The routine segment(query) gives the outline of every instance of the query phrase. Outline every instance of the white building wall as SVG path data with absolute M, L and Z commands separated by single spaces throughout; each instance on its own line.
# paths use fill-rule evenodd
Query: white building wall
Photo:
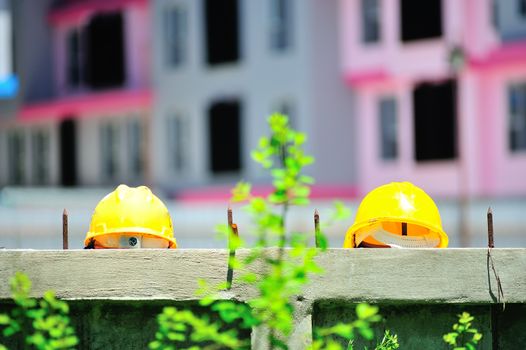
M 338 19 L 339 11 L 337 4 L 330 5 L 324 0 L 311 0 L 308 26 L 311 30 L 309 51 L 308 56 L 311 60 L 309 72 L 310 104 L 308 113 L 311 126 L 309 133 L 314 155 L 316 159 L 314 174 L 318 182 L 336 184 L 355 184 L 356 174 L 355 170 L 357 146 L 356 138 L 358 131 L 354 127 L 354 122 L 353 95 L 351 91 L 345 84 L 341 70 L 339 39 L 340 31 Z

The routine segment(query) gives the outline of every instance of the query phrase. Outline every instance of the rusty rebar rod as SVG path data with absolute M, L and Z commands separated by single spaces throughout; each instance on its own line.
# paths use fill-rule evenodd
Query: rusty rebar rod
M 233 218 L 232 209 L 230 205 L 229 204 L 227 211 L 227 221 L 229 229 L 232 227 L 233 223 Z
M 315 209 L 314 214 L 314 218 L 315 236 L 315 244 L 316 248 L 319 248 L 320 246 L 320 222 L 319 213 L 317 209 Z
M 487 213 L 488 236 L 488 247 L 490 248 L 494 248 L 494 238 L 493 219 L 493 215 L 491 207 L 489 207 Z
M 64 209 L 62 217 L 62 224 L 63 232 L 62 236 L 63 240 L 63 250 L 67 250 L 68 248 L 68 213 L 66 209 Z

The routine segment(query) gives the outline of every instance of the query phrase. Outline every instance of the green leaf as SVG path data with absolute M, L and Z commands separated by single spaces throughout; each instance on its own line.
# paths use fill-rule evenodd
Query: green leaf
M 9 316 L 6 314 L 0 314 L 0 325 L 7 325 L 9 324 L 11 320 Z
M 357 305 L 356 310 L 357 317 L 362 320 L 368 319 L 378 314 L 378 307 L 369 305 L 365 303 L 361 303 Z
M 246 182 L 240 181 L 232 191 L 232 196 L 231 200 L 234 202 L 239 202 L 247 200 L 250 196 L 251 190 L 251 184 Z

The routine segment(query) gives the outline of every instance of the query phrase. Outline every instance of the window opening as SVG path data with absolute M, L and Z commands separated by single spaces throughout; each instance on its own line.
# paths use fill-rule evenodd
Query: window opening
M 401 40 L 405 42 L 424 39 L 436 38 L 442 35 L 442 0 L 400 0 L 401 26 Z
M 362 41 L 365 43 L 375 43 L 379 41 L 380 35 L 380 7 L 379 0 L 361 0 L 361 12 L 362 34 Z
M 67 83 L 70 88 L 76 88 L 80 85 L 81 81 L 81 72 L 80 49 L 80 35 L 78 30 L 74 29 L 68 33 L 67 40 Z
M 25 163 L 24 165 L 25 157 L 25 140 L 23 132 L 20 130 L 13 130 L 8 133 L 8 160 L 9 166 L 8 175 L 9 183 L 13 185 L 23 185 L 25 178 Z
M 168 126 L 167 131 L 168 131 L 169 155 L 169 163 L 174 171 L 179 172 L 184 170 L 186 166 L 186 152 L 188 141 L 188 136 L 187 124 L 182 116 L 177 115 L 168 119 Z
M 238 0 L 225 0 L 221 1 L 215 0 L 205 0 L 204 5 L 205 13 L 206 57 L 207 63 L 211 65 L 233 62 L 239 61 L 239 29 Z
M 292 4 L 290 0 L 270 0 L 270 46 L 275 51 L 284 51 L 291 47 L 292 39 Z
M 61 122 L 59 127 L 60 141 L 61 169 L 61 184 L 64 186 L 75 186 L 77 183 L 77 171 L 76 142 L 76 123 L 74 119 L 66 119 Z
M 33 159 L 32 163 L 33 169 L 33 183 L 37 185 L 44 185 L 48 183 L 49 179 L 49 132 L 46 130 L 34 130 L 32 137 L 32 149 Z
M 186 54 L 187 19 L 186 16 L 186 12 L 181 7 L 169 7 L 164 13 L 164 22 L 165 56 L 166 62 L 169 66 L 176 67 L 184 63 Z
M 124 45 L 123 24 L 124 26 L 123 18 L 121 13 L 107 13 L 94 16 L 89 23 L 86 29 L 86 75 L 90 86 L 95 89 L 100 89 L 119 86 L 123 86 L 125 79 Z
M 509 147 L 513 152 L 526 150 L 526 83 L 512 85 L 509 89 L 509 113 L 510 117 L 509 132 Z
M 379 111 L 380 143 L 380 155 L 383 160 L 393 160 L 397 158 L 398 154 L 397 122 L 397 105 L 395 97 L 387 97 L 381 99 L 379 102 Z
M 119 171 L 119 134 L 118 125 L 111 123 L 106 123 L 101 126 L 100 130 L 101 134 L 101 150 L 102 152 L 101 157 L 102 163 L 101 165 L 103 178 L 106 179 L 115 179 L 115 178 Z
M 417 161 L 440 160 L 451 159 L 456 158 L 456 83 L 453 79 L 440 84 L 421 84 L 415 87 L 413 94 L 414 129 L 415 143 L 415 157 Z
M 240 106 L 239 102 L 234 101 L 232 102 L 219 102 L 212 105 L 209 110 L 209 124 L 210 146 L 209 152 L 210 156 L 210 168 L 213 173 L 233 172 L 241 170 L 241 145 Z
M 133 177 L 138 177 L 142 175 L 143 169 L 143 149 L 142 124 L 140 120 L 130 120 L 127 125 L 128 125 L 128 157 L 128 169 L 130 173 Z

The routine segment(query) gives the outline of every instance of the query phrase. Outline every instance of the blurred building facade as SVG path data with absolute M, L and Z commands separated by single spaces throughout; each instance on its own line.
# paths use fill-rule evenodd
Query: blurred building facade
M 12 1 L 16 49 L 14 59 L 23 63 L 19 68 L 22 87 L 13 109 L 7 110 L 13 101 L 0 101 L 5 110 L 0 128 L 1 156 L 0 184 L 28 186 L 103 186 L 124 182 L 134 184 L 144 183 L 169 189 L 232 183 L 241 178 L 258 181 L 260 173 L 250 160 L 250 152 L 265 129 L 267 115 L 275 110 L 289 114 L 295 126 L 311 134 L 310 147 L 319 160 L 314 173 L 325 183 L 351 184 L 355 181 L 352 136 L 351 95 L 341 78 L 339 63 L 337 2 L 286 0 L 257 2 L 242 0 L 215 1 L 79 0 L 43 1 L 33 8 L 30 1 Z
M 408 0 L 392 1 L 370 0 L 341 0 L 341 8 L 343 69 L 348 86 L 356 95 L 355 114 L 359 149 L 357 167 L 359 174 L 358 186 L 363 192 L 392 180 L 411 179 L 431 193 L 449 196 L 509 196 L 526 194 L 526 52 L 526 0 Z
M 73 1 L 39 1 L 37 6 L 31 1 L 13 1 L 15 41 L 14 60 L 21 63 L 19 68 L 21 88 L 14 112 L 2 118 L 1 147 L 2 172 L 0 177 L 2 184 L 39 186 L 58 185 L 69 186 L 110 184 L 114 181 L 141 183 L 145 176 L 147 126 L 151 117 L 152 104 L 149 44 L 150 32 L 149 6 L 147 1 Z M 12 101 L 1 101 L 5 105 Z
M 250 161 L 250 151 L 264 131 L 266 116 L 273 111 L 289 113 L 293 125 L 310 135 L 309 150 L 318 159 L 311 173 L 322 183 L 357 187 L 361 194 L 384 182 L 409 179 L 433 194 L 488 196 L 526 194 L 526 151 L 526 5 L 524 0 L 417 0 L 384 1 L 380 0 L 270 0 L 260 1 L 238 0 L 64 0 L 20 1 L 1 0 L 0 10 L 12 16 L 12 21 L 4 21 L 13 31 L 13 68 L 3 68 L 6 72 L 13 71 L 21 83 L 16 95 L 0 98 L 0 185 L 41 186 L 105 186 L 124 182 L 132 184 L 144 183 L 170 190 L 232 183 L 241 178 L 258 183 L 265 180 L 256 164 Z

